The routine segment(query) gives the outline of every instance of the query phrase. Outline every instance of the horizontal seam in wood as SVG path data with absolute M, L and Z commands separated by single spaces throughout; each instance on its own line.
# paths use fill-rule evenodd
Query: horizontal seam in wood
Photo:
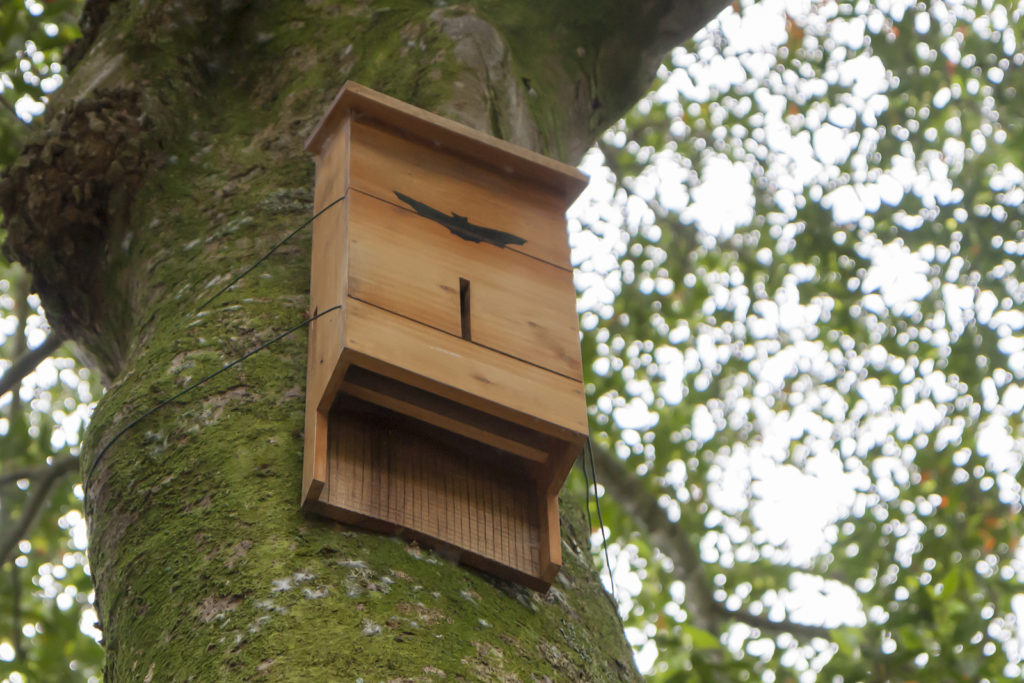
M 383 307 L 352 295 L 348 295 L 349 298 L 381 311 L 437 331 L 460 341 L 466 341 L 460 336 L 443 329 Z M 582 380 L 537 364 L 492 347 L 473 341 L 466 342 L 514 360 L 577 383 L 582 384 Z

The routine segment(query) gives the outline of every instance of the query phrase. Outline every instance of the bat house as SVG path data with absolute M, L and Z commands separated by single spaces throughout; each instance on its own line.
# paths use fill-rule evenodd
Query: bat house
M 578 170 L 350 82 L 340 92 L 306 144 L 316 159 L 316 175 L 310 310 L 314 314 L 338 307 L 310 323 L 302 508 L 352 524 L 412 538 L 456 556 L 460 561 L 544 591 L 555 578 L 561 563 L 557 495 L 588 434 L 574 289 L 564 213 L 587 182 Z

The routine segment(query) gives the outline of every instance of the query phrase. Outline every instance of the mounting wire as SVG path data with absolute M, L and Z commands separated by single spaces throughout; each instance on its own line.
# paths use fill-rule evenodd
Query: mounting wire
M 132 421 L 118 432 L 100 451 L 90 464 L 83 482 L 87 484 L 97 466 L 109 448 L 122 436 L 144 419 L 175 400 L 280 340 L 330 312 L 342 308 L 340 304 L 313 315 L 251 351 L 161 402 Z M 200 311 L 228 290 L 241 279 L 257 267 L 293 236 L 310 225 L 325 212 L 345 199 L 349 195 L 347 191 L 329 203 L 279 241 L 253 264 L 206 300 L 196 311 Z
M 584 445 L 583 460 L 585 482 L 588 478 L 586 466 L 588 455 L 594 490 L 594 496 L 595 506 L 601 531 L 603 552 L 609 577 L 609 583 L 613 599 L 617 600 L 613 569 L 609 555 L 607 537 L 601 511 L 600 500 L 598 496 L 598 486 L 596 468 L 591 441 L 588 435 Z M 589 507 L 589 481 L 586 488 L 586 504 L 588 527 L 592 529 Z
M 339 304 L 316 314 L 283 332 L 249 352 L 225 365 L 218 370 L 197 381 L 170 397 L 162 401 L 133 420 L 116 434 L 101 450 L 95 459 L 91 462 L 84 481 L 87 483 L 91 478 L 96 467 L 110 447 L 122 436 L 143 420 L 163 407 L 212 379 L 287 336 L 308 325 L 315 320 L 331 312 L 342 308 L 343 306 Z
M 311 224 L 319 217 L 334 206 L 347 198 L 348 193 L 347 189 L 342 195 L 325 206 L 306 221 L 283 238 L 258 260 L 205 301 L 197 308 L 197 312 L 202 310 L 213 301 L 231 288 L 236 283 L 257 267 L 293 236 Z

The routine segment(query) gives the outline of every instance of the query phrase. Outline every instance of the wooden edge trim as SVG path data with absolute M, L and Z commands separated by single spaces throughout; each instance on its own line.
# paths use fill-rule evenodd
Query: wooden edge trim
M 553 492 L 538 492 L 538 498 L 540 523 L 540 579 L 549 585 L 555 580 L 562 564 L 561 548 L 560 525 L 557 490 Z
M 448 416 L 441 412 L 435 412 L 414 403 L 405 401 L 400 398 L 359 385 L 344 383 L 342 387 L 342 392 L 368 402 L 463 436 L 512 454 L 536 464 L 544 464 L 548 456 L 546 452 L 471 424 Z
M 556 495 L 560 491 L 574 464 L 582 452 L 587 436 L 578 434 L 574 439 L 565 443 L 564 451 L 552 455 L 549 468 L 548 487 L 548 493 Z
M 476 404 L 478 410 L 490 413 L 500 418 L 564 442 L 576 434 L 571 428 L 549 422 L 541 418 L 489 400 L 397 366 L 393 365 L 355 349 L 345 349 L 351 363 L 425 391 L 455 402 L 465 404 Z
M 574 167 L 476 130 L 467 126 L 413 106 L 354 82 L 347 80 L 307 140 L 305 148 L 310 154 L 319 155 L 327 139 L 333 135 L 338 124 L 352 113 L 372 118 L 400 129 L 407 134 L 430 140 L 486 165 L 513 171 L 539 182 L 560 188 L 569 202 L 575 199 L 587 185 L 588 178 Z

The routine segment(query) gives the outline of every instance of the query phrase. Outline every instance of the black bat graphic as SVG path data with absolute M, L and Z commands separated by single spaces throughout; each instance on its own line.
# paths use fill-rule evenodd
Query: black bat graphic
M 509 233 L 476 225 L 469 222 L 467 217 L 458 215 L 453 212 L 449 215 L 442 212 L 399 192 L 393 191 L 397 198 L 411 207 L 419 215 L 442 225 L 455 235 L 465 240 L 476 243 L 484 242 L 501 247 L 511 244 L 518 245 L 524 244 L 526 240 Z

